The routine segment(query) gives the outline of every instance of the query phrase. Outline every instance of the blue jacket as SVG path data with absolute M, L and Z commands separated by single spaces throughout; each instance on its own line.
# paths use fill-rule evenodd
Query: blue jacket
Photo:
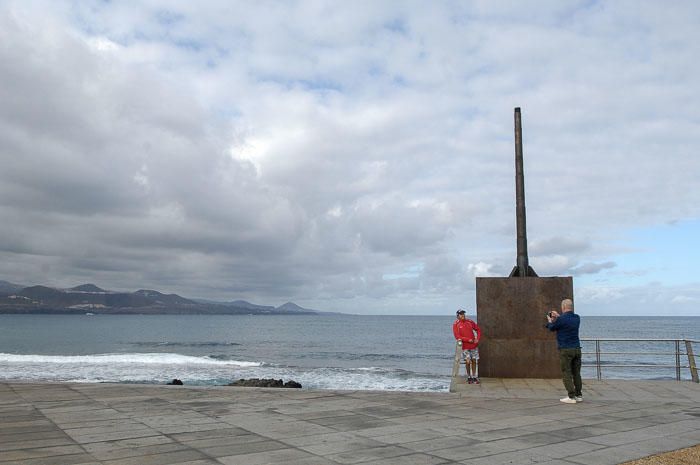
M 559 349 L 570 348 L 580 348 L 581 346 L 579 336 L 580 316 L 572 312 L 564 312 L 553 322 L 547 324 L 547 328 L 552 331 L 556 331 L 557 344 Z

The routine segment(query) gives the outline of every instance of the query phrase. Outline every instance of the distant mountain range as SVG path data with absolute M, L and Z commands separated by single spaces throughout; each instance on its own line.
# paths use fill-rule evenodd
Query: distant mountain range
M 317 314 L 330 313 L 303 308 L 289 301 L 279 307 L 258 305 L 241 300 L 230 302 L 222 302 L 191 300 L 175 294 L 164 294 L 158 291 L 143 289 L 130 293 L 105 290 L 93 284 L 85 284 L 66 289 L 61 289 L 38 285 L 32 286 L 24 286 L 0 280 L 0 313 L 27 314 L 199 314 L 276 314 L 283 315 Z

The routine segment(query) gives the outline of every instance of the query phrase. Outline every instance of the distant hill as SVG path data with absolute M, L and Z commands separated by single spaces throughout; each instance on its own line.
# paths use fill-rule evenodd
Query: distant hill
M 293 312 L 306 312 L 311 311 L 303 308 L 298 305 L 291 302 L 288 302 L 276 308 L 278 311 Z
M 315 310 L 302 307 L 292 302 L 288 302 L 276 308 L 277 311 L 282 312 L 289 314 L 295 314 L 293 313 L 304 314 L 310 313 L 317 314 L 324 314 L 322 315 L 331 314 L 339 314 L 339 312 L 331 312 Z
M 227 303 L 223 302 L 198 301 L 187 299 L 176 294 L 165 294 L 155 290 L 141 289 L 134 292 L 116 292 L 103 289 L 93 284 L 84 284 L 67 289 L 61 289 L 39 285 L 26 287 L 15 285 L 6 281 L 0 281 L 0 313 L 20 313 L 81 314 L 86 313 L 103 314 L 318 314 L 323 312 L 305 309 L 291 302 L 278 307 L 258 305 L 241 300 Z
M 25 287 L 25 286 L 12 283 L 7 281 L 1 280 L 0 281 L 0 294 L 10 294 L 15 293 L 19 291 Z
M 30 286 L 32 287 L 27 287 L 21 290 L 18 294 L 25 297 L 38 300 L 44 300 L 51 301 L 65 298 L 70 299 L 65 292 L 61 291 L 57 289 L 44 286 Z
M 68 289 L 68 291 L 84 292 L 91 293 L 98 293 L 103 292 L 101 293 L 109 292 L 100 288 L 93 284 L 85 284 L 78 286 Z
M 198 304 L 195 301 L 184 298 L 176 294 L 164 294 L 154 290 L 142 290 L 135 291 L 134 295 L 142 296 L 148 299 L 152 299 L 155 303 L 159 304 L 170 305 L 194 305 Z
M 275 306 L 266 306 L 254 304 L 243 300 L 237 300 L 229 303 L 229 305 L 241 308 L 246 308 L 254 310 L 263 311 L 270 311 L 275 310 Z

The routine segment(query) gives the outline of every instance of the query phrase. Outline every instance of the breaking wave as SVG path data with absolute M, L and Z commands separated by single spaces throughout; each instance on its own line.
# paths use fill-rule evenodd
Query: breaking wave
M 351 368 L 327 367 L 302 367 L 278 365 L 255 361 L 228 360 L 221 356 L 195 356 L 167 353 L 144 353 L 77 355 L 23 355 L 0 353 L 0 379 L 16 380 L 71 382 L 102 382 L 162 384 L 177 377 L 189 385 L 221 385 L 240 378 L 270 378 L 299 381 L 305 388 L 318 389 L 352 390 L 427 391 L 448 391 L 450 378 L 412 372 L 408 370 L 372 366 Z

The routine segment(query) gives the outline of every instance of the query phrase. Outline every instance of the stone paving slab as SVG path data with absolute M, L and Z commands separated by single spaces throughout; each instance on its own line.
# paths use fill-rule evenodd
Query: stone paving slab
M 325 391 L 278 389 L 101 384 L 0 383 L 0 465 L 82 464 L 143 465 L 282 464 L 286 465 L 389 464 L 525 464 L 562 465 L 615 464 L 700 444 L 700 385 L 689 382 L 659 381 L 584 381 L 584 402 L 572 406 L 558 402 L 564 390 L 556 380 L 532 380 L 484 379 L 481 385 L 459 385 L 455 393 L 417 393 L 374 391 Z

